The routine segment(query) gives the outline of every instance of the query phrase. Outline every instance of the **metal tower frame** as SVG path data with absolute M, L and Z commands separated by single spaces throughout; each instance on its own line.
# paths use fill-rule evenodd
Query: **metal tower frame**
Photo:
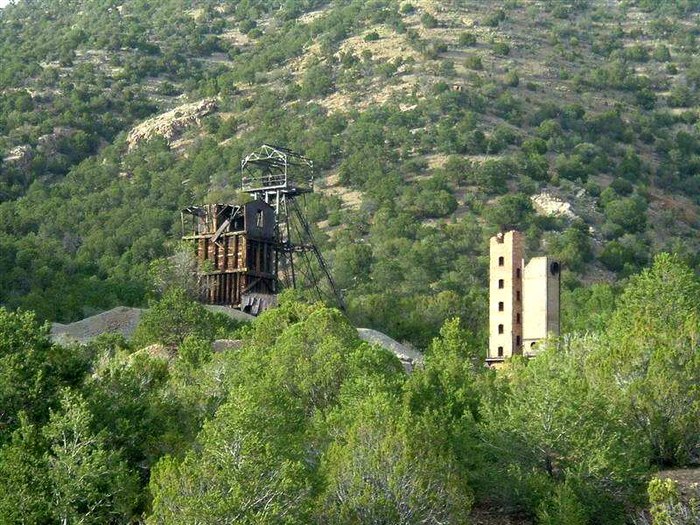
M 319 298 L 325 298 L 321 289 L 321 279 L 325 277 L 331 293 L 341 309 L 345 309 L 344 301 L 333 279 L 327 264 L 316 244 L 311 227 L 297 201 L 299 197 L 305 200 L 305 194 L 313 192 L 313 160 L 286 148 L 263 143 L 260 149 L 245 156 L 241 161 L 242 183 L 242 191 L 249 194 L 254 199 L 261 200 L 273 207 L 275 211 L 278 246 L 278 275 L 281 269 L 285 286 L 297 287 L 297 272 L 301 273 L 313 286 Z M 312 258 L 316 260 L 321 276 L 317 276 L 314 270 Z M 295 264 L 295 254 L 299 260 Z

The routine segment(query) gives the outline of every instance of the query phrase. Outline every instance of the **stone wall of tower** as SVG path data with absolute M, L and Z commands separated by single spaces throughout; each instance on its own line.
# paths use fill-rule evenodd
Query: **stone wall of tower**
M 521 233 L 515 230 L 493 236 L 490 241 L 489 302 L 489 348 L 487 362 L 496 363 L 521 352 L 522 346 L 522 311 L 523 299 L 522 280 L 523 258 L 523 238 Z
M 535 355 L 537 342 L 551 335 L 559 335 L 560 317 L 560 264 L 548 257 L 536 257 L 529 261 L 523 270 L 523 310 L 522 314 L 523 328 L 523 351 L 525 355 Z

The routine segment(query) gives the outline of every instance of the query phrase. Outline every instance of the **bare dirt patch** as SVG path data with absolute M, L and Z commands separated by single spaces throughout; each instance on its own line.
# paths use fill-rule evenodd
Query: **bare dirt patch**
M 326 178 L 324 187 L 319 187 L 318 190 L 325 195 L 338 197 L 342 202 L 342 208 L 359 209 L 362 202 L 362 193 L 358 191 L 350 189 L 340 185 L 338 174 L 334 173 Z
M 532 525 L 532 521 L 523 516 L 508 514 L 498 509 L 483 507 L 473 509 L 470 518 L 470 523 L 474 525 Z
M 241 32 L 237 29 L 233 29 L 225 31 L 221 34 L 221 38 L 228 41 L 233 44 L 239 46 L 247 46 L 250 42 L 250 38 L 246 35 Z
M 700 468 L 696 467 L 697 468 L 691 468 L 670 470 L 660 471 L 654 476 L 661 479 L 671 479 L 677 483 L 679 492 L 681 496 L 684 500 L 700 497 Z
M 332 113 L 346 111 L 351 108 L 357 110 L 363 111 L 371 107 L 385 104 L 395 97 L 410 94 L 415 86 L 412 83 L 404 82 L 386 85 L 378 82 L 373 82 L 373 84 L 360 92 L 350 92 L 338 91 L 325 98 L 315 101 Z
M 338 54 L 350 52 L 359 56 L 365 51 L 371 52 L 373 59 L 392 60 L 400 57 L 404 59 L 411 57 L 415 59 L 419 58 L 418 53 L 410 47 L 406 40 L 405 36 L 397 34 L 392 28 L 384 25 L 375 25 L 367 30 L 364 34 L 351 37 L 341 43 Z M 365 36 L 375 31 L 379 36 L 379 40 L 365 41 Z
M 657 190 L 650 191 L 651 198 L 650 213 L 653 215 L 659 215 L 663 212 L 671 211 L 684 222 L 689 225 L 695 225 L 698 221 L 698 217 L 697 210 L 693 203 L 689 198 L 681 196 L 675 196 L 664 194 Z

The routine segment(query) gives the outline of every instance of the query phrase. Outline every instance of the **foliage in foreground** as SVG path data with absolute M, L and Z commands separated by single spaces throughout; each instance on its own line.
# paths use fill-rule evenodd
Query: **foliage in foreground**
M 163 352 L 154 347 L 138 350 L 119 338 L 107 335 L 80 349 L 54 346 L 31 315 L 0 310 L 0 357 L 6 377 L 25 377 L 45 396 L 20 395 L 3 383 L 3 437 L 0 453 L 0 522 L 121 523 L 140 519 L 152 524 L 196 523 L 466 523 L 474 506 L 492 506 L 529 515 L 539 524 L 622 524 L 646 504 L 646 478 L 659 465 L 681 466 L 700 454 L 698 421 L 677 408 L 698 413 L 698 334 L 697 276 L 676 258 L 663 255 L 629 284 L 605 331 L 550 341 L 533 361 L 514 359 L 498 372 L 484 368 L 475 338 L 454 319 L 445 324 L 427 352 L 424 365 L 408 376 L 393 354 L 359 340 L 354 328 L 337 310 L 284 298 L 280 307 L 265 313 L 242 331 L 242 348 L 216 354 L 188 316 L 179 316 L 183 337 Z M 173 319 L 157 313 L 166 306 L 185 313 L 198 308 L 183 295 L 174 292 L 155 305 L 148 332 L 159 324 L 172 328 Z M 692 511 L 655 492 L 650 497 L 656 519 Z M 625 323 L 635 327 L 632 338 L 624 328 Z

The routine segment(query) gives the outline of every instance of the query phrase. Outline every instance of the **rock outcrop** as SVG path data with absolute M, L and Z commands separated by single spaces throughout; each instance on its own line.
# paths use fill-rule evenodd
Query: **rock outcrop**
M 22 145 L 14 148 L 9 151 L 7 155 L 3 160 L 4 162 L 9 163 L 19 163 L 21 164 L 29 162 L 33 156 L 31 146 L 27 145 Z
M 531 197 L 534 208 L 539 215 L 561 217 L 573 220 L 579 217 L 572 211 L 571 204 L 549 193 L 541 193 Z
M 133 128 L 129 133 L 126 140 L 130 151 L 141 143 L 157 136 L 163 136 L 170 144 L 175 139 L 186 129 L 194 125 L 199 126 L 203 117 L 212 113 L 217 109 L 217 100 L 209 98 L 196 102 L 182 105 L 167 112 L 147 120 Z

